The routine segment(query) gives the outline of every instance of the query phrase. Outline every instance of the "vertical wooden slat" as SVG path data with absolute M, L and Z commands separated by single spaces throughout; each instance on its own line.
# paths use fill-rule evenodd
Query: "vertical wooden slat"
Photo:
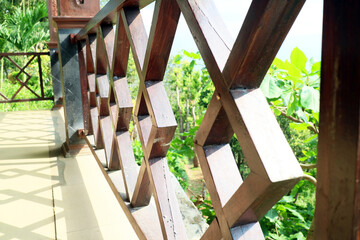
M 42 72 L 41 57 L 40 55 L 37 55 L 38 64 L 39 74 L 40 85 L 41 91 L 41 98 L 44 98 L 44 90 L 43 81 Z
M 131 204 L 134 208 L 135 207 L 145 206 L 149 204 L 152 193 L 150 186 L 150 180 L 145 161 L 143 159 L 138 176 L 137 182 L 134 190 L 134 194 L 131 200 Z
M 180 15 L 180 10 L 177 5 L 176 0 L 157 0 L 156 3 L 155 10 L 150 31 L 149 38 L 147 46 L 148 49 L 146 53 L 143 74 L 145 76 L 145 80 L 162 80 L 166 69 L 169 56 L 171 48 L 177 27 L 178 22 Z
M 140 12 L 139 8 L 135 7 L 128 7 L 121 10 L 121 14 L 126 31 L 130 44 L 132 48 L 132 52 L 134 59 L 138 72 L 141 72 L 144 62 L 146 51 L 146 45 L 148 38 L 142 18 Z M 140 80 L 143 74 L 139 74 Z
M 107 65 L 108 67 L 107 55 L 104 42 L 104 37 L 101 30 L 101 27 L 98 27 L 96 37 L 96 53 L 95 51 L 96 56 L 95 60 L 96 72 L 97 75 L 103 75 L 107 74 Z
M 112 24 L 103 24 L 100 26 L 99 33 L 101 34 L 101 38 L 104 50 L 105 50 L 105 53 L 107 66 L 109 69 L 113 61 L 114 47 L 114 43 L 115 35 L 114 31 L 113 26 Z
M 92 133 L 92 129 L 90 121 L 91 121 L 90 113 L 90 109 L 88 95 L 88 85 L 87 72 L 85 58 L 86 60 L 86 41 L 84 40 L 80 42 L 79 42 L 78 46 L 79 64 L 80 77 L 81 91 L 84 121 L 84 128 L 87 133 Z
M 360 154 L 359 124 L 360 118 L 360 52 L 359 48 L 360 36 L 360 1 L 331 1 L 325 0 L 324 5 L 324 18 L 323 31 L 320 106 L 320 114 L 317 173 L 317 196 L 315 218 L 315 239 L 359 239 L 359 176 Z
M 148 175 L 150 175 L 150 180 L 152 184 L 152 190 L 157 207 L 158 215 L 164 237 L 164 239 L 187 239 L 185 228 L 182 221 L 182 217 L 179 208 L 174 189 L 172 185 L 171 178 L 166 158 L 155 158 L 148 161 Z
M 129 42 L 126 35 L 126 31 L 124 25 L 123 19 L 120 12 L 118 12 L 117 15 L 116 28 L 114 48 L 114 54 L 112 66 L 113 76 L 121 77 L 125 77 L 126 75 L 128 61 L 130 46 Z

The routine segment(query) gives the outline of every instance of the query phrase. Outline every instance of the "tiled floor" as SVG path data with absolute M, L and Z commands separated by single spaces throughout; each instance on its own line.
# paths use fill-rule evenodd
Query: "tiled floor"
M 138 239 L 134 231 L 109 187 L 92 155 L 83 155 L 72 158 L 64 158 L 60 156 L 58 150 L 64 139 L 64 125 L 61 110 L 48 111 L 0 113 L 0 239 L 84 239 L 88 240 L 93 239 L 97 240 L 106 239 Z

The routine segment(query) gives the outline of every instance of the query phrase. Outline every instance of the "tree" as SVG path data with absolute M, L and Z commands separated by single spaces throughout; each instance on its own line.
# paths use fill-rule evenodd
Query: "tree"
M 49 31 L 47 15 L 47 8 L 45 0 L 36 3 L 28 1 L 28 7 L 26 10 L 25 7 L 26 1 L 14 1 L 14 5 L 10 5 L 9 1 L 5 1 L 0 4 L 7 8 L 4 10 L 9 14 L 4 14 L 2 17 L 2 21 L 0 24 L 0 50 L 3 52 L 19 52 L 38 51 L 42 51 L 48 47 L 44 43 L 49 40 Z M 2 86 L 4 75 L 4 69 L 10 69 L 10 66 L 5 66 L 4 59 L 1 59 L 1 69 L 0 73 L 1 85 Z M 23 58 L 17 58 L 21 66 L 27 60 Z M 22 74 L 23 79 L 25 80 L 26 76 Z M 15 5 L 17 2 L 18 6 Z M 23 7 L 21 8 L 20 3 Z
M 170 62 L 165 78 L 170 101 L 173 105 L 173 109 L 179 121 L 179 133 L 189 132 L 189 129 L 196 126 L 196 121 L 202 117 L 214 91 L 214 88 L 207 70 L 204 66 L 199 53 L 190 53 L 186 51 L 183 51 L 183 55 L 181 54 L 176 55 Z
M 182 54 L 178 54 L 170 61 L 167 72 L 165 77 L 166 81 L 166 88 L 179 126 L 178 131 L 178 135 L 183 143 L 177 145 L 185 151 L 193 151 L 193 140 L 198 126 L 197 121 L 203 118 L 204 113 L 214 91 L 214 87 L 207 70 L 204 66 L 199 53 L 190 53 L 184 50 Z M 190 156 L 193 158 L 194 166 L 197 167 L 198 163 L 196 156 L 192 153 Z
M 46 48 L 45 42 L 49 40 L 49 33 L 47 15 L 47 9 L 46 4 L 43 0 L 32 7 L 30 7 L 24 11 L 20 7 L 16 7 L 12 13 L 13 14 L 6 14 L 0 26 L 0 40 L 5 41 L 6 49 L 9 51 L 23 52 L 32 51 L 40 51 Z

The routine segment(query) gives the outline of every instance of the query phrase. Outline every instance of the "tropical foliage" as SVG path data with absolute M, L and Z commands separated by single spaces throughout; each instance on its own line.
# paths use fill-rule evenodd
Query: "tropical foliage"
M 316 173 L 317 139 L 318 130 L 320 74 L 320 62 L 314 62 L 311 58 L 308 62 L 306 56 L 296 47 L 291 54 L 290 60 L 282 61 L 276 58 L 270 68 L 262 84 L 261 88 L 269 103 L 290 145 L 299 161 L 305 169 L 306 179 L 299 182 L 288 195 L 283 197 L 265 216 L 260 222 L 267 239 L 305 239 L 310 228 L 314 214 Z M 168 156 L 175 152 L 180 166 L 194 157 L 193 146 L 193 140 L 206 108 L 214 89 L 208 74 L 202 63 L 199 54 L 184 51 L 182 55 L 177 55 L 170 62 L 165 81 L 167 85 L 169 97 L 179 124 L 179 131 L 172 143 L 177 148 L 170 148 Z M 246 177 L 249 170 L 235 135 L 230 144 L 242 176 Z M 195 196 L 193 200 L 202 212 L 209 224 L 215 216 L 209 195 L 205 194 L 200 202 Z M 192 115 L 189 109 L 196 108 L 197 115 Z
M 1 2 L 0 6 L 6 14 L 1 15 L 0 20 L 0 52 L 37 52 L 48 51 L 45 42 L 49 40 L 49 36 L 46 1 L 28 1 L 6 0 Z M 6 58 L 0 59 L 0 90 L 5 96 L 10 97 L 15 93 L 20 86 L 18 81 L 16 80 L 16 76 L 25 83 L 27 77 Z M 2 111 L 26 110 L 31 109 L 48 109 L 52 107 L 52 101 L 49 101 L 36 103 L 32 102 L 20 103 L 2 104 Z M 28 82 L 28 86 L 39 95 L 40 89 L 38 71 L 38 64 L 35 60 L 24 70 L 32 76 Z M 45 96 L 51 96 L 50 65 L 50 58 L 45 56 L 42 59 L 42 69 L 45 86 Z M 11 59 L 22 67 L 30 60 L 31 56 L 12 56 Z M 22 99 L 36 97 L 24 87 L 19 93 L 16 98 Z
M 290 61 L 282 61 L 276 58 L 271 67 L 261 86 L 262 91 L 267 98 L 281 126 L 288 141 L 305 172 L 307 180 L 301 180 L 288 195 L 282 198 L 265 216 L 261 222 L 264 232 L 268 239 L 306 239 L 307 234 L 310 229 L 312 220 L 314 215 L 316 174 L 317 148 L 317 144 L 319 116 L 320 62 L 314 62 L 313 59 L 308 60 L 302 51 L 296 48 L 291 52 Z
M 39 1 L 35 5 L 31 5 L 24 9 L 20 7 L 14 7 L 7 9 L 8 13 L 4 15 L 0 27 L 0 41 L 3 45 L 3 50 L 17 52 L 40 51 L 46 49 L 45 42 L 49 40 L 49 36 L 47 16 L 47 9 L 45 1 Z

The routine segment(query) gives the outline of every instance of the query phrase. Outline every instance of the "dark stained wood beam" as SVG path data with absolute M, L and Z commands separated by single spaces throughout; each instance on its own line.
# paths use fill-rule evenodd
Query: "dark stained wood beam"
M 259 87 L 272 62 L 300 11 L 306 0 L 294 0 L 290 1 L 278 0 L 254 0 L 251 5 L 233 48 L 230 55 L 223 72 L 225 81 L 230 88 L 242 87 L 245 88 L 255 88 Z
M 121 10 L 121 14 L 124 25 L 128 39 L 129 40 L 133 56 L 140 80 L 142 80 L 143 76 L 141 73 L 143 66 L 145 57 L 148 38 L 139 8 L 137 7 L 129 7 Z
M 124 7 L 135 6 L 139 7 L 140 9 L 145 7 L 154 1 L 155 0 L 111 0 L 96 14 L 76 36 L 76 39 L 79 40 L 85 38 L 88 33 L 93 33 L 95 29 L 103 23 L 108 23 L 106 24 L 112 23 L 116 24 L 116 20 L 117 12 Z
M 122 77 L 126 77 L 127 68 L 129 55 L 130 45 L 128 39 L 126 35 L 126 31 L 124 26 L 123 19 L 120 12 L 118 12 L 117 15 L 116 29 L 115 36 L 113 60 L 111 67 L 113 74 L 113 76 Z
M 315 239 L 360 239 L 359 231 L 360 195 L 360 137 L 359 133 L 360 121 L 360 33 L 360 1 L 338 1 L 324 0 L 324 18 L 323 31 L 320 106 L 320 115 L 317 172 L 317 196 L 315 218 Z
M 143 72 L 144 77 L 145 75 L 145 80 L 162 80 L 167 66 L 168 60 L 178 23 L 180 15 L 180 10 L 175 0 L 157 0 L 156 3 L 154 12 L 153 21 L 150 32 L 149 37 Z

